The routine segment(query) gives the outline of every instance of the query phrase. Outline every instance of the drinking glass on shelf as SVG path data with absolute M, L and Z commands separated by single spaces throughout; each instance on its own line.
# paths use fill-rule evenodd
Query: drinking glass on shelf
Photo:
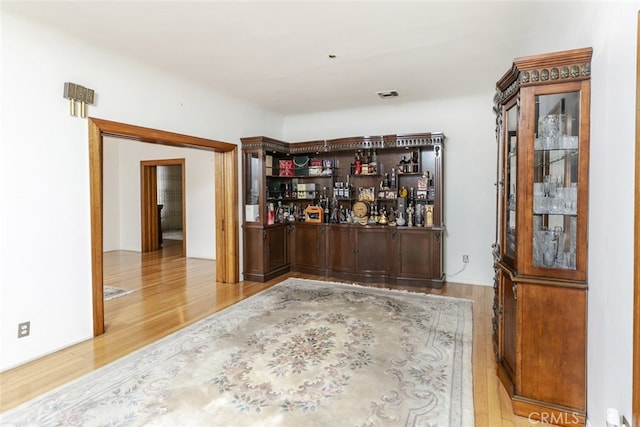
M 533 190 L 534 196 L 543 196 L 545 195 L 544 188 L 544 183 L 542 182 L 536 182 L 534 183 L 533 184 Z
M 548 212 L 549 206 L 549 198 L 544 196 L 534 196 L 534 213 L 536 213 L 543 214 Z
M 543 147 L 546 150 L 559 148 L 561 138 L 565 131 L 565 114 L 549 114 L 549 115 L 542 117 L 539 122 L 539 126 Z

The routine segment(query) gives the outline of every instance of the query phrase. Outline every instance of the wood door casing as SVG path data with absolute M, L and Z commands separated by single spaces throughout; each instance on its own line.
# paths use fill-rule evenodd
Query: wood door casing
M 179 147 L 192 148 L 221 153 L 227 172 L 216 185 L 224 189 L 233 188 L 235 191 L 217 191 L 213 194 L 216 211 L 222 211 L 217 220 L 223 219 L 231 225 L 226 228 L 223 240 L 216 245 L 216 258 L 224 258 L 226 267 L 224 271 L 225 277 L 216 280 L 227 283 L 237 283 L 239 279 L 238 239 L 239 235 L 237 213 L 238 200 L 237 187 L 237 145 L 213 140 L 132 125 L 94 118 L 88 118 L 88 125 L 90 204 L 91 235 L 92 290 L 93 322 L 94 337 L 104 333 L 103 270 L 103 135 L 112 136 L 134 141 Z
M 237 197 L 238 171 L 237 146 L 234 145 L 229 151 L 223 152 L 218 151 L 214 152 L 214 164 L 215 202 L 216 232 L 216 281 L 227 283 L 236 283 L 239 279 L 239 244 L 238 233 L 239 223 L 237 211 L 238 195 Z
M 146 165 L 142 161 L 140 174 L 141 178 L 141 189 L 140 193 L 141 203 L 141 252 L 143 253 L 155 251 L 160 249 L 158 225 L 159 221 L 157 203 L 157 170 L 155 165 Z
M 634 231 L 635 237 L 634 242 L 634 297 L 633 358 L 632 423 L 634 427 L 640 427 L 640 11 L 638 17 L 637 52 L 636 81 L 636 104 L 635 153 L 635 222 Z

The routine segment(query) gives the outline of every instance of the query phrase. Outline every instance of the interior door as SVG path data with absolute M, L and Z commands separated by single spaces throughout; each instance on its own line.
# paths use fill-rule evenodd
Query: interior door
M 141 252 L 143 253 L 155 251 L 161 249 L 160 236 L 160 223 L 158 206 L 157 201 L 157 169 L 155 164 L 149 165 L 145 162 L 141 162 Z

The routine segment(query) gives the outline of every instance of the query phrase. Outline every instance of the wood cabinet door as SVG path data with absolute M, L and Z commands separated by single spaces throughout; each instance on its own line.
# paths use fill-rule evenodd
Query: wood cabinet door
M 586 330 L 585 326 L 587 319 L 587 290 L 583 288 L 528 284 L 522 284 L 518 289 L 522 318 L 526 319 L 521 328 L 522 351 L 519 369 L 522 383 L 518 391 L 524 396 L 540 401 L 549 402 L 581 412 L 586 409 Z
M 387 276 L 389 269 L 392 260 L 389 249 L 389 237 L 386 228 L 356 228 L 356 249 L 355 253 L 356 265 L 356 273 L 360 275 L 375 276 Z
M 517 305 L 518 291 L 517 284 L 514 284 L 507 275 L 503 273 L 500 280 L 501 292 L 500 291 L 501 302 L 500 300 L 502 314 L 500 319 L 501 329 L 499 348 L 499 360 L 510 377 L 512 384 L 516 385 L 517 353 Z
M 280 268 L 288 264 L 288 256 L 287 243 L 288 239 L 286 226 L 281 226 L 267 229 L 267 262 L 269 272 Z
M 327 256 L 327 269 L 341 273 L 351 273 L 354 271 L 355 261 L 354 253 L 355 249 L 353 230 L 353 226 L 333 226 L 329 228 L 327 241 L 331 244 L 326 250 Z
M 434 238 L 433 233 L 422 230 L 398 229 L 394 239 L 395 247 L 397 275 L 399 279 L 430 279 L 434 277 L 433 262 L 433 258 L 438 252 L 434 252 Z
M 262 276 L 265 272 L 265 244 L 267 232 L 263 227 L 250 227 L 244 226 L 244 275 L 246 280 L 257 280 L 257 275 Z
M 297 224 L 293 232 L 293 238 L 292 263 L 294 268 L 299 271 L 307 271 L 318 274 L 317 271 L 324 267 L 324 240 L 326 229 L 326 225 L 308 224 Z

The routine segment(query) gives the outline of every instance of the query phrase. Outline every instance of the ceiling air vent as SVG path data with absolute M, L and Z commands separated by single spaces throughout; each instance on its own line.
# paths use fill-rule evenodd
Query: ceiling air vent
M 394 90 L 389 90 L 391 91 L 380 91 L 375 93 L 380 97 L 384 99 L 387 98 L 397 97 L 398 96 L 398 92 Z

